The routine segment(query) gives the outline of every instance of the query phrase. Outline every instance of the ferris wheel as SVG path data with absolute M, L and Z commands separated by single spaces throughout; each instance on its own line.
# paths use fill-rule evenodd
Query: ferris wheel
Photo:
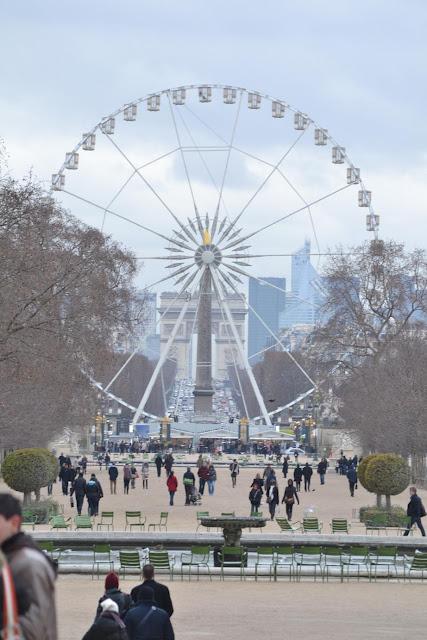
M 156 420 L 160 417 L 147 411 L 147 403 L 185 319 L 191 300 L 198 296 L 197 307 L 190 333 L 201 334 L 201 318 L 205 324 L 205 334 L 213 331 L 209 319 L 212 300 L 216 300 L 230 347 L 231 363 L 237 374 L 242 367 L 248 377 L 260 411 L 249 418 L 271 424 L 271 416 L 314 392 L 316 384 L 260 314 L 248 301 L 244 289 L 250 277 L 264 286 L 283 290 L 256 273 L 261 268 L 277 271 L 302 235 L 312 237 L 318 258 L 324 256 L 334 228 L 343 241 L 347 240 L 347 228 L 359 206 L 366 211 L 366 229 L 377 239 L 379 220 L 359 170 L 350 159 L 345 148 L 324 128 L 304 112 L 293 107 L 284 100 L 240 87 L 215 84 L 204 84 L 170 88 L 130 101 L 86 130 L 52 178 L 51 187 L 63 204 L 90 225 L 97 226 L 131 248 L 144 263 L 142 289 L 149 291 L 164 283 L 173 284 L 176 291 L 169 308 L 184 294 L 188 294 L 165 343 L 151 378 L 137 406 L 114 393 L 114 385 L 140 348 L 134 348 L 108 382 L 101 383 L 89 375 L 93 384 L 105 394 L 133 412 L 132 426 L 144 415 Z M 269 412 L 256 382 L 244 344 L 244 337 L 236 325 L 229 302 L 230 291 L 255 316 L 269 337 L 269 347 L 285 351 L 294 365 L 306 378 L 307 386 L 296 393 L 293 400 Z M 210 396 L 207 363 L 212 365 L 210 336 L 198 348 L 200 395 Z

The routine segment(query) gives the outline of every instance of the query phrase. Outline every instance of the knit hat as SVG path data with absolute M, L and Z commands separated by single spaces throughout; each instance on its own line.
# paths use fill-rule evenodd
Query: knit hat
M 105 590 L 116 589 L 119 587 L 119 579 L 116 573 L 112 572 L 111 572 L 109 573 L 108 573 L 105 579 Z
M 101 609 L 102 607 L 103 612 L 110 611 L 117 613 L 119 613 L 119 609 L 117 603 L 110 598 L 106 599 L 100 603 Z

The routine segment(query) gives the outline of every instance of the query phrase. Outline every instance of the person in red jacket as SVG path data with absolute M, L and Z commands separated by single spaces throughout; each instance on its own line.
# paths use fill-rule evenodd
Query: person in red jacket
M 174 496 L 177 490 L 178 484 L 177 478 L 176 477 L 173 471 L 171 470 L 166 483 L 169 491 L 170 499 L 170 506 L 173 506 L 174 502 Z

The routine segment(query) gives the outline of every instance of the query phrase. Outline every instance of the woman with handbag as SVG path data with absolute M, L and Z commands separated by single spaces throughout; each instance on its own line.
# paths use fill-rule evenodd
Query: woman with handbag
M 289 521 L 292 519 L 293 506 L 296 500 L 299 505 L 299 500 L 297 492 L 293 484 L 293 480 L 288 478 L 288 486 L 286 487 L 282 501 L 282 504 L 285 503 L 287 517 Z

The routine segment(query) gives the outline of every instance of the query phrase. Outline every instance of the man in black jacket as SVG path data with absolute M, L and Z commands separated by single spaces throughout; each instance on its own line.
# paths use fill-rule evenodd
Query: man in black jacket
M 143 567 L 143 572 L 144 582 L 136 587 L 133 588 L 131 592 L 131 597 L 134 603 L 138 603 L 140 598 L 139 595 L 140 590 L 144 587 L 150 587 L 153 591 L 155 604 L 162 609 L 171 617 L 174 611 L 168 587 L 155 581 L 154 578 L 154 566 L 148 564 Z
M 311 467 L 307 462 L 303 468 L 302 473 L 304 477 L 304 490 L 306 491 L 310 491 L 311 478 L 313 473 L 313 471 Z
M 407 509 L 407 516 L 410 517 L 410 523 L 408 527 L 404 533 L 404 536 L 408 536 L 411 529 L 414 524 L 417 524 L 422 536 L 425 537 L 425 531 L 421 521 L 421 518 L 426 515 L 424 507 L 420 497 L 417 495 L 417 491 L 416 487 L 410 487 L 410 500 Z
M 82 508 L 84 500 L 86 493 L 86 482 L 81 471 L 78 476 L 75 480 L 73 484 L 70 492 L 70 496 L 72 496 L 74 492 L 76 500 L 76 504 L 78 515 L 81 515 Z
M 116 489 L 118 474 L 118 469 L 115 464 L 114 461 L 109 468 L 108 471 L 110 482 L 110 493 L 112 494 L 116 494 Z
M 148 587 L 145 582 L 139 589 L 138 594 L 138 601 L 136 605 L 129 610 L 124 619 L 128 634 L 129 640 L 146 640 L 150 638 L 158 640 L 174 640 L 174 633 L 170 619 L 166 612 L 157 606 L 154 596 L 153 588 Z
M 183 475 L 183 483 L 185 491 L 185 496 L 186 498 L 185 505 L 190 505 L 190 498 L 192 490 L 195 485 L 195 477 L 192 472 L 190 467 L 187 467 L 187 471 Z

